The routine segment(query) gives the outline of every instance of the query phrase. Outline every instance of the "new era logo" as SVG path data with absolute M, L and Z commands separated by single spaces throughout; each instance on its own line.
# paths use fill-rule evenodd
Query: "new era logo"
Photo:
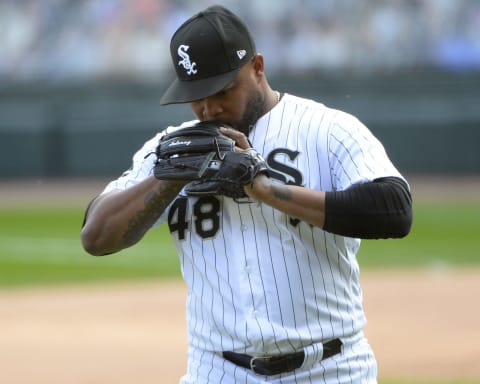
M 239 59 L 242 60 L 245 55 L 247 54 L 246 50 L 239 50 L 236 52 Z

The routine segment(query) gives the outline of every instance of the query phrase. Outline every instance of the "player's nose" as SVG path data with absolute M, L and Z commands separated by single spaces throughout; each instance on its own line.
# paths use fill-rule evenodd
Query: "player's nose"
M 223 110 L 220 103 L 213 97 L 209 97 L 202 100 L 202 116 L 204 120 L 212 120 L 218 118 L 218 117 L 223 111 Z

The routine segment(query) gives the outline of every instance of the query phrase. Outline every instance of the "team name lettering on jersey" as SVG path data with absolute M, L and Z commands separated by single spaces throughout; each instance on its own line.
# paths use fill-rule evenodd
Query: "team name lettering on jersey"
M 281 154 L 287 155 L 289 159 L 293 162 L 298 156 L 300 152 L 291 150 L 287 148 L 279 148 L 270 152 L 266 158 L 266 162 L 271 170 L 271 177 L 290 185 L 296 185 L 300 186 L 303 185 L 303 177 L 299 170 L 295 168 L 289 166 L 276 160 L 275 157 Z

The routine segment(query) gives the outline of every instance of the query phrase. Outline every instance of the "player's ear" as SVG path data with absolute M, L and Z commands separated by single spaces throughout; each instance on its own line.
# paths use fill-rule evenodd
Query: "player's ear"
M 264 60 L 263 55 L 259 54 L 256 54 L 252 59 L 252 64 L 256 75 L 259 76 L 263 76 L 264 72 Z

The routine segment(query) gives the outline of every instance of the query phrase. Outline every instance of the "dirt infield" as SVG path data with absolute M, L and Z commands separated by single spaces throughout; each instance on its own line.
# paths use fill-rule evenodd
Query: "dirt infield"
M 35 384 L 177 383 L 185 367 L 186 342 L 184 308 L 185 290 L 182 281 L 119 285 L 71 287 L 65 288 L 0 292 L 0 382 L 11 384 Z M 480 295 L 479 270 L 369 272 L 362 275 L 366 311 L 369 320 L 366 333 L 376 352 L 381 377 L 410 378 L 468 378 L 480 380 L 480 328 L 480 307 L 475 303 Z

